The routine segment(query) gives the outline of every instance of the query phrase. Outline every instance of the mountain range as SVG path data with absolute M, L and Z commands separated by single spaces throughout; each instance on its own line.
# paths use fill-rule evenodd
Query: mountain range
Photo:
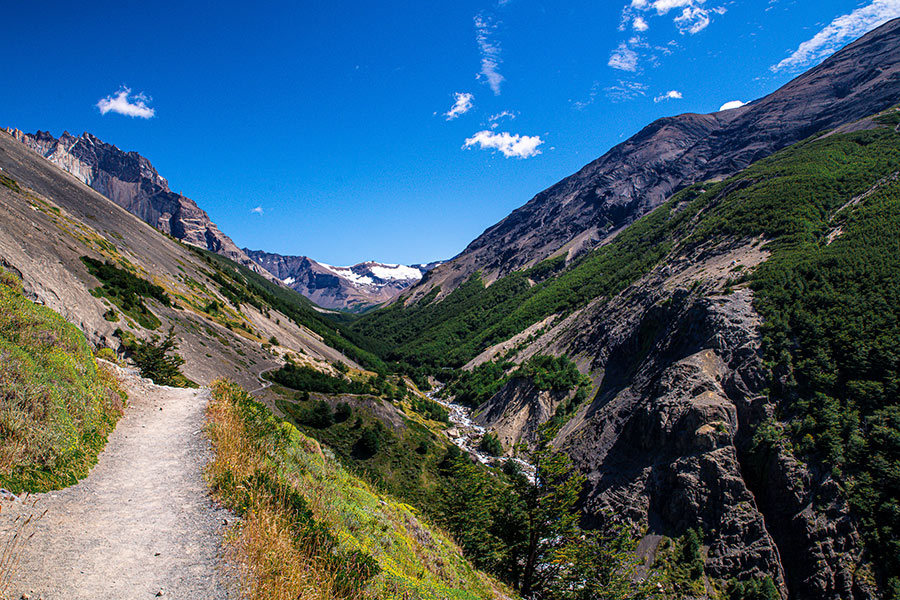
M 275 408 L 380 485 L 438 515 L 459 490 L 434 483 L 454 469 L 446 414 L 418 389 L 440 383 L 449 400 L 468 404 L 473 422 L 495 436 L 497 454 L 526 457 L 546 443 L 565 454 L 584 479 L 578 497 L 579 519 L 587 529 L 615 522 L 639 533 L 638 562 L 647 570 L 685 539 L 696 539 L 693 567 L 666 580 L 673 597 L 743 599 L 734 582 L 766 582 L 768 599 L 875 599 L 899 597 L 900 383 L 900 254 L 896 245 L 900 215 L 900 19 L 868 34 L 770 95 L 733 110 L 662 118 L 511 213 L 446 263 L 407 266 L 365 262 L 348 268 L 236 246 L 192 200 L 173 192 L 146 159 L 85 135 L 9 132 L 0 138 L 0 255 L 3 267 L 21 275 L 25 293 L 77 324 L 93 344 L 125 350 L 130 338 L 148 339 L 166 325 L 178 333 L 187 376 L 201 384 L 225 374 L 250 388 L 264 372 L 275 371 L 279 385 L 257 391 Z M 462 489 L 473 500 L 474 526 L 455 513 L 442 520 L 474 562 L 501 577 L 509 565 L 472 551 L 491 534 L 492 551 L 501 556 L 504 524 L 479 501 L 510 473 L 497 470 L 478 490 Z M 107 261 L 122 282 L 138 276 L 166 292 L 134 305 L 92 261 Z M 357 419 L 335 420 L 340 403 L 352 403 Z
M 406 265 L 387 264 L 369 261 L 346 267 L 338 267 L 325 264 L 304 256 L 287 256 L 244 248 L 243 252 L 259 265 L 290 287 L 324 308 L 359 312 L 391 301 L 411 286 L 419 282 L 423 275 L 441 263 Z

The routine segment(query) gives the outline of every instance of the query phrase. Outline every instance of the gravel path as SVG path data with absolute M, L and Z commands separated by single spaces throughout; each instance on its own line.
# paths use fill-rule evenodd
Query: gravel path
M 37 500 L 37 513 L 47 510 L 32 539 L 21 549 L 21 559 L 7 597 L 17 599 L 27 594 L 33 600 L 110 600 L 164 598 L 216 600 L 228 597 L 219 555 L 225 520 L 231 520 L 231 514 L 212 503 L 200 473 L 209 456 L 208 444 L 202 430 L 209 390 L 188 390 L 155 386 L 130 375 L 125 381 L 130 403 L 89 477 L 68 489 L 30 497 Z M 0 535 L 8 532 L 16 512 L 26 510 L 22 503 L 4 504 L 0 521 Z

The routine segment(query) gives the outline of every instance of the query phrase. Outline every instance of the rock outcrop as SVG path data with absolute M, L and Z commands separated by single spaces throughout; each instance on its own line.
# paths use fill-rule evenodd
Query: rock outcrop
M 474 240 L 459 256 L 439 267 L 407 296 L 413 301 L 423 297 L 436 286 L 449 293 L 478 270 L 488 283 L 509 272 L 530 266 L 552 255 L 566 253 L 572 257 L 603 243 L 625 226 L 661 204 L 676 191 L 692 183 L 734 174 L 752 163 L 816 133 L 871 115 L 896 103 L 900 97 L 900 20 L 894 20 L 858 40 L 810 71 L 766 97 L 736 109 L 706 115 L 688 114 L 657 120 L 575 174 L 545 190 Z
M 192 200 L 171 190 L 167 182 L 146 158 L 135 152 L 126 152 L 88 133 L 77 137 L 65 132 L 57 139 L 47 132 L 29 134 L 7 127 L 6 132 L 48 160 L 150 225 L 188 244 L 215 252 L 247 266 L 270 278 L 270 274 L 256 264 L 238 248 L 230 238 L 219 230 L 206 213 Z
M 554 443 L 568 454 L 588 480 L 584 509 L 588 520 L 609 511 L 641 526 L 648 533 L 642 548 L 651 554 L 662 536 L 681 536 L 689 527 L 702 529 L 708 549 L 706 572 L 715 579 L 771 577 L 786 598 L 863 599 L 879 597 L 869 581 L 861 539 L 839 486 L 826 475 L 810 471 L 785 448 L 770 456 L 755 455 L 751 442 L 754 432 L 776 413 L 768 398 L 766 372 L 761 356 L 760 318 L 753 308 L 753 293 L 746 285 L 725 293 L 732 272 L 753 269 L 768 256 L 758 243 L 747 241 L 702 248 L 669 258 L 636 283 L 607 301 L 600 300 L 556 323 L 514 359 L 519 363 L 536 354 L 568 354 L 595 380 L 595 394 L 563 427 Z M 537 426 L 549 419 L 556 404 L 520 383 L 507 386 L 481 407 L 480 422 L 510 440 L 527 440 Z

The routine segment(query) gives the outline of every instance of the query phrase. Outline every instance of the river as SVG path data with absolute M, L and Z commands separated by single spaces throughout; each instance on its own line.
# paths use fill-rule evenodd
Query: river
M 475 423 L 472 419 L 473 409 L 440 396 L 441 387 L 437 387 L 425 394 L 429 398 L 447 409 L 452 426 L 447 432 L 452 442 L 463 451 L 482 464 L 492 466 L 501 466 L 508 461 L 514 461 L 529 481 L 534 483 L 535 471 L 534 466 L 526 461 L 519 458 L 503 457 L 495 457 L 486 453 L 479 449 L 480 441 L 487 432 L 486 428 Z

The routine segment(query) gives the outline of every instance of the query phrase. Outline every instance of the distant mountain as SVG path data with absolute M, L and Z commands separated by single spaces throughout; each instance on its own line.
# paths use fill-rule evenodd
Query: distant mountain
M 188 244 L 215 252 L 251 268 L 268 277 L 272 277 L 252 261 L 210 220 L 209 215 L 192 200 L 171 190 L 167 182 L 146 158 L 135 152 L 126 152 L 88 133 L 76 137 L 65 131 L 58 140 L 46 131 L 29 134 L 13 128 L 6 128 L 6 132 L 42 156 L 150 225 Z
M 406 266 L 369 261 L 346 267 L 331 266 L 303 256 L 287 256 L 244 248 L 243 252 L 263 268 L 287 285 L 310 299 L 321 307 L 340 310 L 359 311 L 393 300 L 402 292 L 422 279 L 425 273 L 437 266 L 439 262 Z
M 740 171 L 752 163 L 812 135 L 873 114 L 900 101 L 900 47 L 897 43 L 900 20 L 894 20 L 850 45 L 816 67 L 771 94 L 740 108 L 709 114 L 686 114 L 657 120 L 576 173 L 539 194 L 474 240 L 459 256 L 437 268 L 427 280 L 413 291 L 413 299 L 424 297 L 434 287 L 439 286 L 447 294 L 479 270 L 488 284 L 507 273 L 529 267 L 553 255 L 577 256 L 610 240 L 618 231 L 660 205 L 675 192 L 693 183 L 722 178 Z

